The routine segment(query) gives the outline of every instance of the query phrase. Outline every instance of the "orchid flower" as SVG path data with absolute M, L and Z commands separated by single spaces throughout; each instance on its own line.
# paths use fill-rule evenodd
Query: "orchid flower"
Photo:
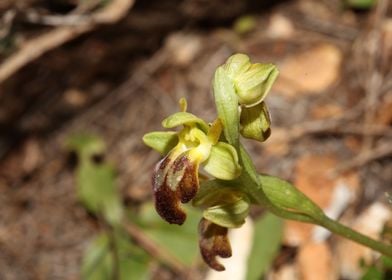
M 209 125 L 203 120 L 190 113 L 186 112 L 186 102 L 183 98 L 180 102 L 182 111 L 174 114 L 163 120 L 162 125 L 165 128 L 172 128 L 182 126 L 181 131 L 152 132 L 145 135 L 143 139 L 144 143 L 165 155 L 163 159 L 159 161 L 154 170 L 153 177 L 153 190 L 155 201 L 155 206 L 157 211 L 161 217 L 170 223 L 181 225 L 186 220 L 186 215 L 179 203 L 186 203 L 192 200 L 196 195 L 199 189 L 199 173 L 200 165 L 203 165 L 205 171 L 214 178 L 225 180 L 232 180 L 239 176 L 241 171 L 241 167 L 238 162 L 238 156 L 234 147 L 224 142 L 219 141 L 222 130 L 222 126 L 219 119 Z

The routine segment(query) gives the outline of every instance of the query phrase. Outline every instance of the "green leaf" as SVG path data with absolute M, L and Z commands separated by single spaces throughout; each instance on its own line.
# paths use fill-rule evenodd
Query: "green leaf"
M 123 205 L 115 184 L 115 174 L 114 170 L 110 165 L 102 163 L 98 164 L 94 163 L 91 159 L 86 159 L 81 162 L 77 172 L 77 187 L 78 185 L 77 193 L 80 200 L 89 211 L 98 215 L 102 214 L 107 221 L 112 225 L 116 225 L 120 223 L 123 215 Z
M 219 179 L 226 180 L 231 180 L 237 178 L 240 174 L 242 169 L 238 161 L 238 156 L 236 151 L 234 147 L 229 144 L 222 142 L 218 142 L 216 145 L 212 146 L 210 154 L 208 160 L 204 164 L 204 169 L 210 174 L 215 177 Z
M 118 257 L 119 280 L 146 280 L 151 278 L 149 271 L 149 264 L 151 261 L 151 257 L 143 250 L 139 247 L 132 243 L 128 236 L 124 233 L 117 230 L 114 235 Z
M 384 273 L 374 266 L 370 266 L 370 268 L 369 266 L 363 275 L 362 274 L 361 280 L 385 280 L 384 275 Z
M 148 133 L 143 136 L 143 140 L 144 144 L 159 152 L 161 155 L 165 155 L 169 153 L 171 149 L 173 149 L 178 142 L 178 139 L 177 132 L 173 132 L 169 131 L 165 132 L 163 131 L 158 131 L 156 132 L 152 132 Z
M 145 279 L 146 280 L 151 279 L 150 272 L 149 272 L 147 263 L 141 261 L 137 259 L 133 259 L 133 258 L 132 254 L 126 258 L 121 259 L 119 263 L 119 280 L 141 280 Z
M 90 134 L 80 134 L 76 135 L 73 135 L 67 139 L 66 143 L 66 147 L 68 150 L 75 151 L 80 158 L 84 158 L 89 157 L 96 155 L 101 155 L 105 150 L 105 145 L 104 141 L 100 138 L 94 135 Z
M 261 276 L 266 272 L 267 272 L 278 253 L 280 248 L 281 240 L 283 233 L 283 221 L 279 218 L 273 215 L 274 214 L 266 213 L 262 218 L 255 222 L 255 232 L 254 234 L 252 250 L 248 260 L 247 280 L 252 280 L 261 279 Z
M 208 132 L 208 125 L 205 121 L 190 113 L 186 112 L 178 112 L 171 115 L 162 121 L 162 126 L 165 128 L 173 128 L 181 125 L 192 124 L 199 124 L 201 128 L 204 132 Z
M 150 279 L 148 267 L 149 266 L 150 258 L 146 253 L 132 243 L 131 242 L 126 235 L 118 231 L 114 231 L 110 237 L 108 234 L 102 234 L 95 239 L 88 248 L 83 258 L 82 265 L 82 279 L 87 280 L 108 280 L 113 279 L 114 275 L 117 275 L 119 280 L 135 280 Z
M 259 185 L 259 181 L 258 174 L 256 170 L 252 160 L 250 156 L 242 145 L 241 144 L 240 151 L 240 157 L 241 161 L 240 162 L 244 170 L 245 171 L 241 174 L 247 175 L 250 178 L 251 182 L 245 182 L 248 183 L 250 185 L 254 185 L 258 186 Z M 258 190 L 253 190 L 256 191 Z
M 161 247 L 185 265 L 190 266 L 195 262 L 199 255 L 197 228 L 199 221 L 201 217 L 201 213 L 193 208 L 187 207 L 186 206 L 187 218 L 183 225 L 180 226 L 167 223 L 157 214 L 153 205 L 148 203 L 143 206 L 138 216 L 137 221 L 147 237 L 148 237 L 154 241 Z
M 101 234 L 103 235 L 98 236 L 88 248 L 83 259 L 82 264 L 82 279 L 87 280 L 106 280 L 110 279 L 113 275 L 114 262 L 110 252 L 110 242 L 109 237 L 105 234 Z
M 79 163 L 76 172 L 77 193 L 78 198 L 89 211 L 93 213 L 104 217 L 106 221 L 112 225 L 119 225 L 123 216 L 123 205 L 115 183 L 115 172 L 113 167 L 109 164 L 95 161 L 95 156 L 102 155 L 105 151 L 105 144 L 99 137 L 84 134 L 71 137 L 67 142 L 67 147 L 77 152 Z
M 286 208 L 280 205 L 274 204 L 270 196 L 268 197 L 262 181 L 257 173 L 252 161 L 249 155 L 246 151 L 242 145 L 240 147 L 240 162 L 243 168 L 241 175 L 238 180 L 240 183 L 239 185 L 246 191 L 250 198 L 251 202 L 265 207 L 279 217 L 283 217 L 287 219 L 292 219 L 300 221 L 309 222 L 314 222 L 312 218 L 306 215 L 299 213 L 291 212 Z M 323 213 L 320 208 L 318 214 L 324 218 Z M 278 196 L 281 195 L 283 201 L 284 199 L 284 193 L 276 195 Z M 271 189 L 268 186 L 266 187 L 272 191 L 274 190 L 273 185 Z M 314 203 L 312 207 L 317 207 Z M 307 205 L 312 203 L 310 200 Z M 318 213 L 315 210 L 314 213 Z
M 381 256 L 382 265 L 386 268 L 388 269 L 392 269 L 392 258 L 390 257 L 385 256 Z
M 307 214 L 311 217 L 316 218 L 324 217 L 323 211 L 313 202 L 301 192 L 294 186 L 288 182 L 276 177 L 265 175 L 260 175 L 259 178 L 264 192 L 269 200 L 275 205 L 281 208 L 289 210 L 294 210 L 295 212 Z
M 219 118 L 223 124 L 224 134 L 229 143 L 235 147 L 238 147 L 239 143 L 239 121 L 238 102 L 238 98 L 234 90 L 234 85 L 231 80 L 222 66 L 220 66 L 216 71 L 214 77 L 213 86 L 216 106 Z

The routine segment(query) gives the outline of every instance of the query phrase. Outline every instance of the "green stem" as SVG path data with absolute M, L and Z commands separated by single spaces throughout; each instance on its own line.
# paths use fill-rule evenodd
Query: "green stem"
M 392 257 L 392 245 L 388 245 L 370 238 L 348 227 L 341 224 L 340 223 L 325 216 L 322 220 L 318 222 L 319 225 L 329 230 L 334 233 L 356 242 L 370 248 L 383 254 L 387 256 Z
M 340 223 L 329 218 L 321 213 L 321 215 L 315 215 L 311 216 L 304 214 L 293 212 L 276 206 L 269 200 L 260 186 L 260 182 L 256 179 L 256 172 L 253 163 L 243 147 L 240 147 L 239 151 L 241 160 L 245 171 L 239 178 L 248 191 L 248 192 L 259 205 L 266 207 L 273 213 L 278 216 L 283 218 L 308 223 L 320 225 L 334 233 L 368 247 L 387 256 L 392 257 L 392 246 L 383 243 L 370 238 L 341 224 Z

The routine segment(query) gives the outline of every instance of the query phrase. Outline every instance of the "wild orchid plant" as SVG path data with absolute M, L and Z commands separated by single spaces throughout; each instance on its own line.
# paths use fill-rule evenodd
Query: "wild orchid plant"
M 252 204 L 262 206 L 282 218 L 320 225 L 333 232 L 369 247 L 388 256 L 392 256 L 392 246 L 369 238 L 327 217 L 320 207 L 289 183 L 278 178 L 258 173 L 249 155 L 240 141 L 240 136 L 262 142 L 270 136 L 270 120 L 268 110 L 264 100 L 278 75 L 278 70 L 274 64 L 251 63 L 249 57 L 243 54 L 235 54 L 216 70 L 213 82 L 213 90 L 218 117 L 215 121 L 209 123 L 188 112 L 185 99 L 180 100 L 180 111 L 163 120 L 162 127 L 169 129 L 181 127 L 179 131 L 152 132 L 145 135 L 143 139 L 145 144 L 161 153 L 164 157 L 155 167 L 152 183 L 156 209 L 160 216 L 169 223 L 181 225 L 186 220 L 186 214 L 180 204 L 191 202 L 193 206 L 204 209 L 199 226 L 199 244 L 202 257 L 211 268 L 220 271 L 226 268 L 216 260 L 217 256 L 226 258 L 231 256 L 231 249 L 227 234 L 229 228 L 239 227 L 244 223 Z

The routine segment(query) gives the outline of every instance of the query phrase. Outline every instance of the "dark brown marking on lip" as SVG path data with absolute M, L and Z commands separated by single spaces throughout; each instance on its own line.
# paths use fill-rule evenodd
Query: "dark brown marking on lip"
M 183 224 L 186 218 L 186 213 L 181 209 L 180 203 L 186 203 L 194 198 L 199 188 L 198 179 L 198 164 L 190 161 L 186 152 L 178 156 L 174 161 L 170 159 L 170 154 L 159 162 L 156 166 L 153 176 L 153 189 L 156 209 L 159 215 L 168 222 L 172 224 Z M 169 176 L 175 176 L 170 180 L 171 182 L 176 181 L 176 176 L 178 176 L 181 175 L 176 185 L 174 191 L 168 184 Z
M 154 193 L 155 201 L 155 207 L 159 215 L 165 220 L 171 224 L 176 224 L 180 225 L 183 224 L 186 218 L 186 213 L 182 209 L 179 204 L 179 202 L 175 192 L 174 192 L 165 184 L 160 186 L 160 188 Z
M 195 197 L 197 192 L 199 188 L 198 175 L 198 163 L 192 163 L 186 155 L 185 153 L 175 161 L 173 165 L 176 167 L 177 165 L 182 167 L 183 171 L 183 175 L 178 185 L 177 191 L 180 199 L 182 203 L 187 203 Z
M 199 224 L 199 245 L 201 254 L 206 264 L 215 270 L 220 271 L 226 270 L 222 264 L 217 261 L 216 257 L 219 256 L 223 258 L 231 257 L 232 253 L 230 243 L 228 237 L 227 238 L 228 229 L 215 224 L 203 218 L 202 218 Z

